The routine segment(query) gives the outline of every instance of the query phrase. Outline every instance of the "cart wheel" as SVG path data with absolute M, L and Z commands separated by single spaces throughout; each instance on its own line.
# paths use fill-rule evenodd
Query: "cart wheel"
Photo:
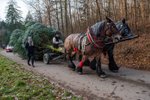
M 43 57 L 43 61 L 45 64 L 49 64 L 49 62 L 50 58 L 48 53 L 45 53 Z

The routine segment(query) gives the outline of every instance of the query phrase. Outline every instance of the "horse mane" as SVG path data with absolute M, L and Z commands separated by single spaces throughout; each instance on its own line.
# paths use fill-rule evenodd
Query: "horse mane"
M 103 30 L 104 30 L 105 24 L 107 22 L 103 21 L 99 21 L 101 22 L 98 22 L 95 24 L 91 26 L 91 28 L 93 32 L 94 35 L 96 36 L 100 36 Z

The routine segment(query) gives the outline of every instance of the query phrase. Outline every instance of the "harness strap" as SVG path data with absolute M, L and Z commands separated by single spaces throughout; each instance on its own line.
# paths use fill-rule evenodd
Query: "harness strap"
M 85 35 L 81 33 L 78 37 L 78 49 L 81 50 L 82 48 L 82 41 L 85 36 Z
M 73 50 L 76 52 L 80 51 L 85 52 L 85 48 L 86 40 L 86 35 L 82 33 L 80 34 L 75 38 L 76 40 L 76 44 Z
M 94 40 L 90 33 L 90 29 L 88 27 L 86 34 L 88 39 L 90 43 L 94 44 L 94 47 L 99 48 L 103 48 L 99 46 Z
M 85 53 L 85 49 L 87 38 L 87 36 L 84 36 L 81 43 L 81 49 L 83 53 Z

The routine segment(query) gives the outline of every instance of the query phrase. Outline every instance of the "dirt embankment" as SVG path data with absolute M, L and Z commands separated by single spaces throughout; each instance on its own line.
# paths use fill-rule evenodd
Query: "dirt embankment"
M 118 65 L 124 66 L 132 68 L 146 70 L 150 70 L 150 34 L 142 34 L 138 36 L 140 37 L 132 40 L 119 43 L 115 46 L 114 55 L 115 55 L 115 59 Z M 105 63 L 107 63 L 106 59 L 105 58 Z

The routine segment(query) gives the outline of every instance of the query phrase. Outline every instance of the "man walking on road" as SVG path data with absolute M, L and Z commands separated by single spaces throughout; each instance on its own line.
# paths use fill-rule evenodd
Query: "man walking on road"
M 32 67 L 36 67 L 34 65 L 34 44 L 32 38 L 29 36 L 27 41 L 25 45 L 26 51 L 27 49 L 27 54 L 28 58 L 27 63 L 30 67 L 32 63 Z M 30 61 L 31 59 L 31 63 L 30 65 Z

